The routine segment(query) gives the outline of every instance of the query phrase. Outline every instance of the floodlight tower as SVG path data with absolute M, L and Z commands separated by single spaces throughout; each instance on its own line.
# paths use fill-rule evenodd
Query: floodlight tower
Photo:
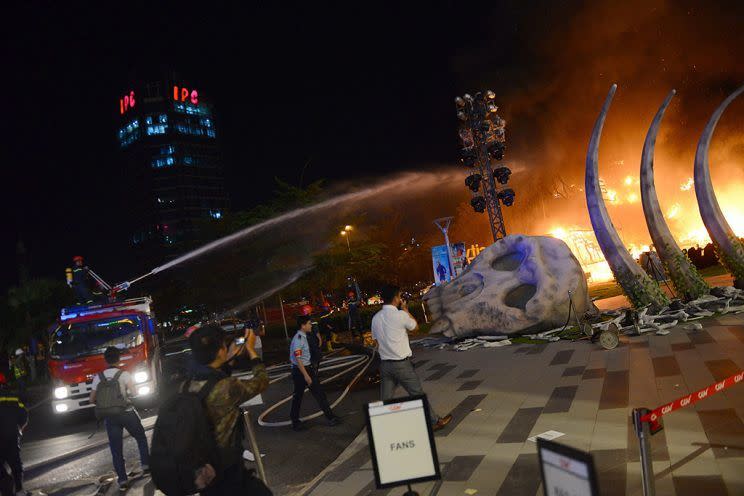
M 462 142 L 461 157 L 462 163 L 470 170 L 464 184 L 472 191 L 471 207 L 478 213 L 488 212 L 494 242 L 506 236 L 506 231 L 500 203 L 507 207 L 513 205 L 515 194 L 513 189 L 504 187 L 508 182 L 511 170 L 502 164 L 505 148 L 505 121 L 497 114 L 498 108 L 494 102 L 495 94 L 491 89 L 484 92 L 477 92 L 474 97 L 468 94 L 455 98 L 457 116 L 460 121 L 459 136 Z

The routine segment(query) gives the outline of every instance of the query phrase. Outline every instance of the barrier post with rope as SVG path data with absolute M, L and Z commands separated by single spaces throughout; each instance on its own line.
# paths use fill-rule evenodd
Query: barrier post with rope
M 641 420 L 650 410 L 644 408 L 633 409 L 632 416 L 634 429 L 639 441 L 639 447 L 641 463 L 641 468 L 643 492 L 644 496 L 655 496 L 655 486 L 653 476 L 653 469 L 652 465 L 650 441 L 651 432 L 648 423 Z
M 744 370 L 689 395 L 681 397 L 671 402 L 652 410 L 645 408 L 637 408 L 632 411 L 633 426 L 639 441 L 642 474 L 643 496 L 655 496 L 655 483 L 651 458 L 650 437 L 663 429 L 661 422 L 661 417 L 674 411 L 694 404 L 710 396 L 741 382 L 744 378 Z
M 251 450 L 254 455 L 257 472 L 259 477 L 264 483 L 268 485 L 268 483 L 262 458 L 253 426 L 251 413 L 248 408 L 244 408 L 242 412 L 243 422 L 244 422 L 245 434 L 251 447 Z

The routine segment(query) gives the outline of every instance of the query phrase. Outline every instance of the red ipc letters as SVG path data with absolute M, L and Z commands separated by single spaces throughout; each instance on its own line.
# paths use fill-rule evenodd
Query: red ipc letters
M 179 86 L 175 85 L 173 87 L 173 100 L 181 102 L 189 102 L 195 105 L 198 105 L 198 92 L 194 89 L 190 90 L 184 87 L 179 88 Z
M 120 114 L 124 114 L 127 111 L 135 106 L 135 93 L 132 89 L 127 96 L 120 98 Z

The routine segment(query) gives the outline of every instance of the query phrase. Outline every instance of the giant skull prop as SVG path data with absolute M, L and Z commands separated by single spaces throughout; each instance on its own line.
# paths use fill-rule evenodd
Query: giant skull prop
M 549 330 L 565 324 L 568 316 L 570 290 L 575 308 L 579 315 L 595 310 L 589 298 L 584 273 L 578 261 L 564 242 L 555 238 L 512 235 L 499 240 L 484 250 L 466 269 L 462 274 L 449 283 L 431 289 L 424 298 L 435 322 L 431 332 L 460 337 L 475 335 L 517 334 Z

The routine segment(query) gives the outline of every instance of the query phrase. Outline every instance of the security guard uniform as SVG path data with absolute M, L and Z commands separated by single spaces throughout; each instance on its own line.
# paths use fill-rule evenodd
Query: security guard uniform
M 14 487 L 16 494 L 23 492 L 23 468 L 20 453 L 21 432 L 28 420 L 28 413 L 25 406 L 19 398 L 11 394 L 4 385 L 5 379 L 3 376 L 0 380 L 0 467 L 6 464 L 10 467 L 14 483 Z
M 298 429 L 300 425 L 300 409 L 305 388 L 307 387 L 326 416 L 332 422 L 336 420 L 336 416 L 332 412 L 325 394 L 322 389 L 318 378 L 317 369 L 311 365 L 311 351 L 306 334 L 299 329 L 291 341 L 290 350 L 290 361 L 292 365 L 292 376 L 294 387 L 293 397 L 291 406 L 290 417 L 293 427 Z M 298 363 L 302 363 L 311 379 L 311 383 L 308 387 L 304 376 L 299 368 Z

